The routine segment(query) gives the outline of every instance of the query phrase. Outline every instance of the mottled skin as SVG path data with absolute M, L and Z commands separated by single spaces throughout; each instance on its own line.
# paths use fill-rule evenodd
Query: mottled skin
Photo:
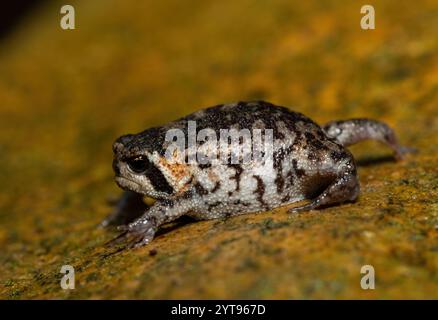
M 113 165 L 117 184 L 126 191 L 115 211 L 101 225 L 120 225 L 123 232 L 116 240 L 127 240 L 131 246 L 141 246 L 151 241 L 159 226 L 172 221 L 181 216 L 186 215 L 199 219 L 213 219 L 248 213 L 264 211 L 306 199 L 311 200 L 307 204 L 292 208 L 289 212 L 298 212 L 354 200 L 359 196 L 359 185 L 354 158 L 345 146 L 367 139 L 374 139 L 385 143 L 393 149 L 397 159 L 401 159 L 406 149 L 398 145 L 393 130 L 381 122 L 365 119 L 354 119 L 327 123 L 323 128 L 302 114 L 262 101 L 256 101 L 214 106 L 194 113 L 160 127 L 150 128 L 138 134 L 121 136 L 113 145 L 114 157 Z M 170 164 L 164 155 L 167 145 L 164 138 L 169 129 L 179 128 L 187 135 L 187 123 L 190 119 L 196 121 L 197 129 L 211 128 L 219 135 L 220 129 L 256 129 L 273 129 L 273 161 L 257 161 L 235 164 L 214 162 L 209 165 L 193 164 Z M 147 207 L 142 200 L 143 194 L 157 200 L 153 206 Z

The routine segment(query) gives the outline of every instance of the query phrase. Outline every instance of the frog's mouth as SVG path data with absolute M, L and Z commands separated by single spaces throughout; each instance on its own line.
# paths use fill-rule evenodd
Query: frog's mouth
M 121 188 L 125 190 L 134 191 L 140 193 L 142 188 L 140 184 L 134 181 L 124 177 L 120 176 L 116 176 L 115 179 L 116 184 Z

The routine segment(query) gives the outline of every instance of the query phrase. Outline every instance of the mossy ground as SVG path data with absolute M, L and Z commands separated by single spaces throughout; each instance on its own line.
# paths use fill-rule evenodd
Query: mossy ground
M 177 1 L 136 1 L 95 0 L 75 2 L 77 30 L 64 32 L 59 27 L 61 1 L 48 2 L 16 31 L 0 43 L 0 297 L 14 299 L 37 298 L 409 298 L 438 298 L 438 65 L 438 6 L 436 1 L 374 1 L 376 12 L 376 31 L 360 30 L 360 4 L 356 1 Z M 116 234 L 97 229 L 96 225 L 112 210 L 106 200 L 121 193 L 112 181 L 111 144 L 117 136 L 163 123 L 203 107 L 223 102 L 262 99 L 295 108 L 321 123 L 330 120 L 361 116 L 387 121 L 395 128 L 403 144 L 415 147 L 420 151 L 397 164 L 391 160 L 389 150 L 374 143 L 364 143 L 351 148 L 358 160 L 362 193 L 358 202 L 298 215 L 288 215 L 285 209 L 221 220 L 181 224 L 164 232 L 149 246 L 136 250 L 117 252 L 102 245 Z M 65 291 L 60 288 L 60 267 L 69 263 L 76 268 L 76 290 Z M 361 265 L 373 265 L 376 273 L 376 289 L 364 291 L 360 288 Z

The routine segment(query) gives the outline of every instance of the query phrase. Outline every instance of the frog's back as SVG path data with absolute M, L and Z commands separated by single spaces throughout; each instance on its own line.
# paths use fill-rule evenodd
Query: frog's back
M 240 102 L 218 105 L 203 109 L 176 120 L 168 123 L 162 126 L 150 128 L 138 134 L 131 141 L 127 142 L 127 147 L 130 148 L 146 149 L 152 151 L 156 151 L 164 156 L 167 145 L 165 138 L 168 131 L 172 129 L 177 129 L 181 130 L 187 140 L 188 136 L 189 122 L 193 122 L 196 127 L 196 135 L 200 130 L 207 129 L 211 129 L 215 131 L 217 137 L 220 137 L 220 131 L 234 129 L 238 130 L 247 129 L 252 133 L 254 129 L 264 130 L 268 129 L 272 130 L 273 138 L 276 142 L 274 148 L 274 152 L 277 147 L 286 148 L 294 145 L 297 150 L 302 147 L 307 148 L 308 144 L 310 153 L 317 153 L 318 149 L 327 139 L 321 127 L 309 118 L 299 112 L 295 112 L 284 107 L 275 105 L 271 103 L 263 101 L 253 101 L 249 102 Z
M 295 126 L 298 122 L 318 127 L 313 121 L 299 112 L 295 112 L 284 107 L 275 105 L 271 103 L 263 101 L 250 101 L 248 102 L 240 102 L 225 104 L 221 104 L 197 111 L 187 116 L 173 122 L 174 124 L 178 123 L 178 125 L 184 124 L 188 121 L 196 121 L 197 130 L 201 130 L 207 128 L 211 128 L 217 132 L 221 129 L 228 129 L 232 128 L 239 129 L 249 129 L 263 127 L 273 129 L 275 135 L 278 130 L 277 125 L 283 121 L 291 130 L 296 130 Z
M 280 155 L 284 153 L 291 154 L 298 158 L 305 156 L 307 160 L 312 161 L 322 156 L 324 152 L 331 150 L 340 151 L 340 146 L 335 143 L 332 139 L 328 138 L 320 126 L 304 115 L 281 106 L 277 106 L 271 103 L 263 101 L 255 101 L 251 102 L 240 102 L 228 104 L 223 104 L 200 110 L 185 117 L 165 125 L 168 129 L 177 127 L 185 130 L 189 121 L 195 121 L 197 134 L 200 130 L 208 128 L 213 129 L 216 133 L 217 137 L 220 137 L 220 129 L 234 129 L 238 130 L 249 129 L 252 134 L 255 129 L 260 129 L 266 133 L 266 130 L 272 130 L 274 157 L 276 154 Z

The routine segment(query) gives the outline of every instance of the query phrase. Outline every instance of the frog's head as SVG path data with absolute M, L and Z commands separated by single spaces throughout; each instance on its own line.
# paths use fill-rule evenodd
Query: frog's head
M 114 156 L 113 167 L 115 174 L 115 181 L 121 188 L 143 194 L 156 199 L 166 199 L 183 190 L 186 185 L 190 182 L 190 174 L 188 168 L 185 164 L 172 164 L 159 152 L 153 149 L 150 144 L 145 143 L 144 134 L 129 134 L 120 137 L 114 142 L 113 147 Z

